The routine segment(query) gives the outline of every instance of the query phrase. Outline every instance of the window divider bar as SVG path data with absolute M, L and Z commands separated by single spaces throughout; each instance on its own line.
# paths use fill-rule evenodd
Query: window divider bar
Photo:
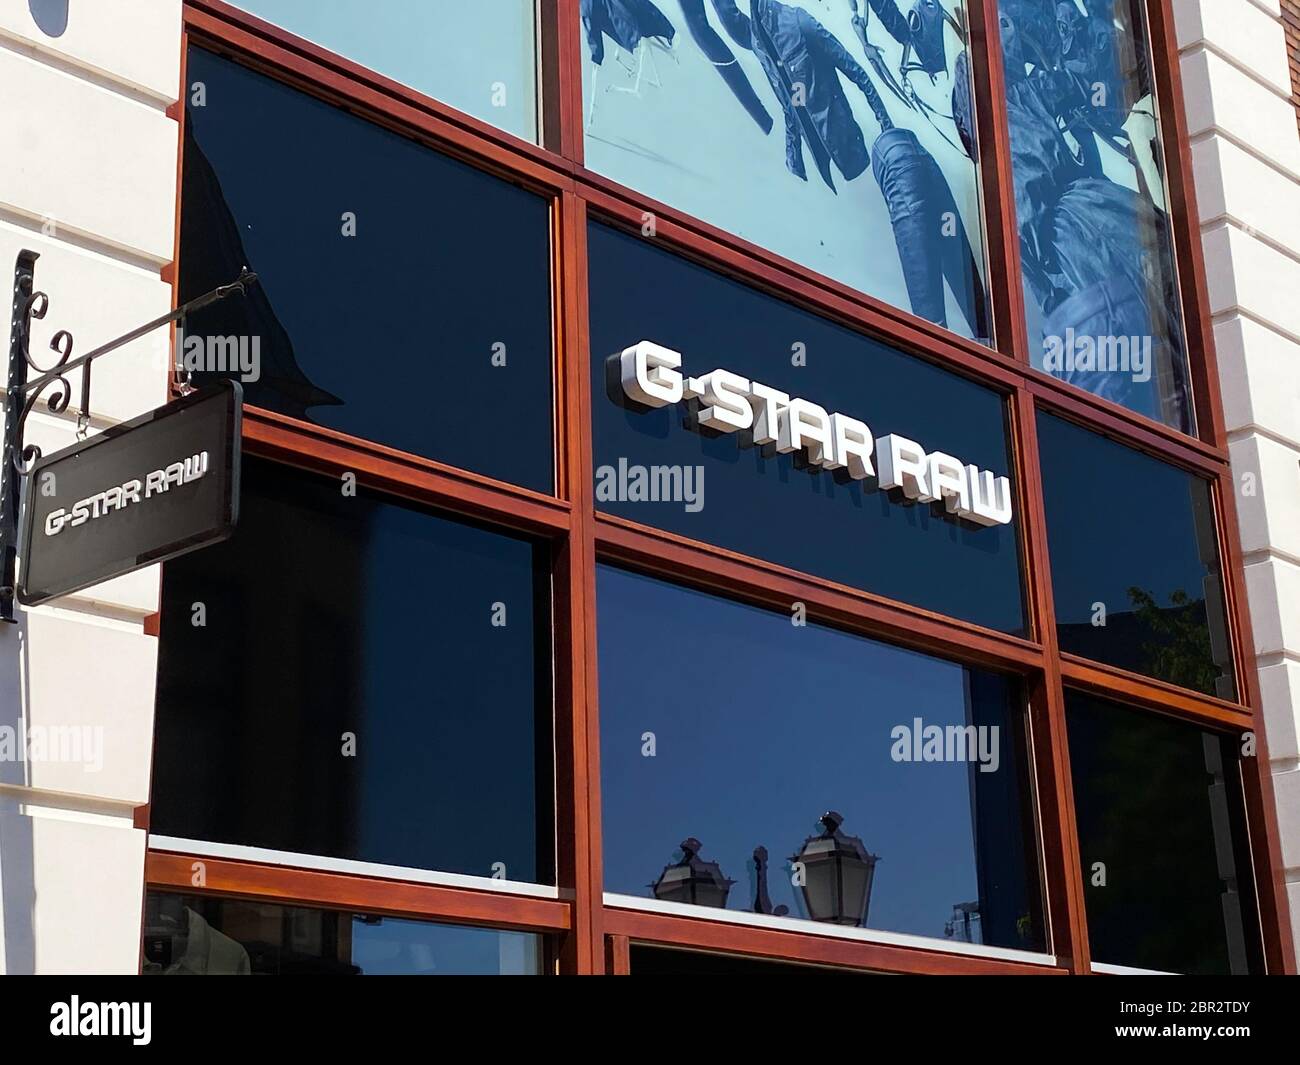
M 568 417 L 562 426 L 558 450 L 564 465 L 564 482 L 573 509 L 569 534 L 558 546 L 553 587 L 556 606 L 556 697 L 555 701 L 557 881 L 573 895 L 573 925 L 558 954 L 561 973 L 588 974 L 605 972 L 605 953 L 601 924 L 603 881 L 600 840 L 600 797 L 595 646 L 595 562 L 589 384 L 586 225 L 585 204 L 574 193 L 564 193 L 559 201 L 559 282 L 561 311 L 557 318 L 557 343 L 561 369 L 557 383 Z
M 1006 94 L 999 25 L 998 0 L 969 0 L 968 9 L 970 18 L 968 50 L 972 68 L 981 176 L 981 199 L 984 209 L 989 285 L 996 345 L 1000 351 L 1021 363 L 1029 364 L 1030 358 L 1021 268 L 1009 129 L 1004 105 Z
M 1199 437 L 1215 447 L 1226 448 L 1227 440 L 1221 398 L 1197 201 L 1194 185 L 1191 149 L 1172 6 L 1169 0 L 1145 0 L 1152 57 L 1152 77 L 1169 194 L 1168 214 L 1174 239 L 1174 256 L 1180 287 L 1194 407 Z
M 562 932 L 570 926 L 570 908 L 564 901 L 520 894 L 505 894 L 423 882 L 392 880 L 317 869 L 298 868 L 198 854 L 153 850 L 146 851 L 144 877 L 146 888 L 265 901 L 280 905 L 330 908 L 455 923 L 472 923 L 499 928 Z
M 1280 830 L 1263 711 L 1261 683 L 1256 665 L 1255 643 L 1245 585 L 1245 570 L 1235 498 L 1237 480 L 1232 470 L 1224 467 L 1215 479 L 1213 491 L 1225 606 L 1233 652 L 1238 698 L 1251 712 L 1250 730 L 1254 733 L 1255 757 L 1242 759 L 1242 779 L 1247 812 L 1247 823 L 1267 973 L 1294 975 L 1298 972 L 1285 863 L 1282 855 Z
M 539 56 L 541 89 L 541 115 L 542 143 L 545 148 L 576 164 L 582 165 L 584 152 L 583 91 L 581 48 L 581 28 L 579 0 L 538 0 L 537 11 L 540 40 Z
M 630 960 L 630 941 L 628 935 L 608 935 L 606 939 L 606 975 L 631 975 Z
M 695 587 L 729 598 L 788 612 L 795 601 L 806 604 L 809 619 L 872 638 L 969 664 L 1019 672 L 1043 668 L 1043 649 L 1031 641 L 950 618 L 829 581 L 800 574 L 779 566 L 611 515 L 596 516 L 596 546 L 598 559 L 654 575 L 678 585 Z
M 1041 401 L 1041 408 L 1061 415 L 1085 428 L 1193 472 L 1213 476 L 1229 462 L 1227 449 L 1220 449 L 1130 412 L 1116 404 L 1068 385 L 1039 370 L 1029 369 L 1026 374 L 1024 387 Z
M 705 909 L 700 915 L 683 916 L 607 904 L 605 914 L 606 929 L 611 936 L 625 936 L 630 942 L 718 953 L 727 953 L 775 961 L 852 968 L 864 971 L 942 975 L 1063 975 L 1068 971 L 1061 966 L 1029 961 L 1018 961 L 884 943 L 866 937 L 836 936 L 814 926 L 806 932 L 765 927 L 734 920 L 712 919 Z
M 1098 661 L 1088 660 L 1070 653 L 1060 653 L 1062 680 L 1068 687 L 1082 689 L 1112 701 L 1125 703 L 1192 722 L 1204 727 L 1241 730 L 1252 727 L 1253 715 L 1249 708 L 1152 678 L 1147 677 Z
M 422 504 L 542 536 L 558 536 L 569 529 L 571 506 L 566 501 L 406 453 L 299 422 L 262 409 L 245 406 L 242 437 L 247 453 L 328 475 L 352 471 L 363 485 Z
M 1021 527 L 1028 555 L 1027 580 L 1036 635 L 1044 648 L 1044 668 L 1030 688 L 1030 720 L 1047 913 L 1052 927 L 1051 950 L 1075 974 L 1090 973 L 1090 953 L 1068 747 L 1060 656 L 1056 627 L 1034 397 L 1021 389 L 1016 393 L 1013 423 L 1017 472 L 1023 495 Z

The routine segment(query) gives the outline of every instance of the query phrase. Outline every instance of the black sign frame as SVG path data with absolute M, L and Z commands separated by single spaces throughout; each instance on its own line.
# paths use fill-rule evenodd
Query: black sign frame
M 239 515 L 243 390 L 238 380 L 225 379 L 109 428 L 83 441 L 42 458 L 24 475 L 24 509 L 20 545 L 22 564 L 18 592 L 18 601 L 28 607 L 37 606 L 140 569 L 224 541 L 234 533 Z M 224 453 L 211 458 L 229 470 L 220 500 L 221 519 L 204 530 L 148 548 L 133 555 L 123 555 L 108 566 L 79 575 L 75 579 L 33 591 L 28 586 L 35 523 L 36 503 L 41 474 L 53 465 L 60 464 L 122 438 L 143 427 L 184 415 L 197 406 L 224 403 L 223 421 Z

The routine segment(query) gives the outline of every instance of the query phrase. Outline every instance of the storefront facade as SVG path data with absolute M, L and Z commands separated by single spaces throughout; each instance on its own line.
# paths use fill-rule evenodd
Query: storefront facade
M 14 1 L 0 6 L 0 84 L 15 87 L 9 139 L 25 153 L 0 172 L 0 251 L 38 250 L 37 286 L 51 297 L 32 350 L 66 327 L 93 345 L 254 269 L 258 285 L 128 349 L 96 378 L 95 430 L 222 377 L 241 380 L 245 398 L 239 526 L 228 541 L 21 613 L 4 635 L 14 749 L 0 782 L 5 971 L 645 973 L 1292 973 L 1300 843 L 1297 490 L 1296 266 L 1300 163 L 1281 12 L 1266 0 L 1214 3 L 877 0 L 554 0 L 406 6 L 131 0 L 115 11 Z M 76 439 L 76 419 L 36 412 L 27 431 L 48 453 Z M 35 750 L 54 735 L 82 743 L 75 758 Z

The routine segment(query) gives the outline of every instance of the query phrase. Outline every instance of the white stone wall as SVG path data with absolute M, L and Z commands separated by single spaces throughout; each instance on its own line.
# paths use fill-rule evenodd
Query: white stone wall
M 159 278 L 174 249 L 178 125 L 165 111 L 176 98 L 179 80 L 181 0 L 0 0 L 0 273 L 8 290 L 19 248 L 40 252 L 35 281 L 50 297 L 50 314 L 35 325 L 32 352 L 43 363 L 53 331 L 67 328 L 76 339 L 75 355 L 169 310 L 171 289 Z M 36 737 L 42 727 L 82 727 L 79 737 L 92 741 L 76 760 L 0 760 L 0 973 L 134 972 L 138 970 L 145 833 L 133 827 L 133 809 L 149 800 L 157 640 L 143 633 L 143 620 L 158 609 L 158 574 L 155 566 L 51 606 L 21 613 L 18 625 L 0 625 L 0 725 Z M 162 331 L 95 364 L 92 432 L 165 401 L 167 332 Z M 76 439 L 72 411 L 62 418 L 32 414 L 26 436 L 49 452 Z
M 1300 929 L 1300 385 L 1300 147 L 1278 0 L 1174 0 L 1174 5 L 1212 314 L 1246 565 L 1248 600 L 1252 619 L 1294 927 Z

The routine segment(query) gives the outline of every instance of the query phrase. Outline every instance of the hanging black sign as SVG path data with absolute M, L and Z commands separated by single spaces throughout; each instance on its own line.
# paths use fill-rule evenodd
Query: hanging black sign
M 27 476 L 19 600 L 32 606 L 225 539 L 233 532 L 238 516 L 242 387 L 235 381 L 223 381 L 107 430 L 79 444 L 41 459 Z

